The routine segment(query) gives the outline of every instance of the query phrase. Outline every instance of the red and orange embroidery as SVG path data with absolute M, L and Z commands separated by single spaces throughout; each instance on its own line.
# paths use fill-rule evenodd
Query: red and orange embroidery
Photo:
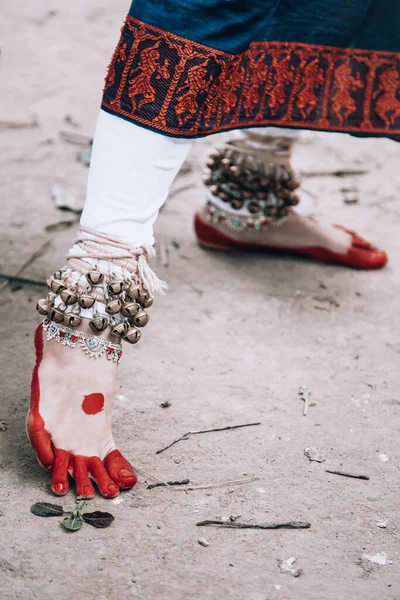
M 271 125 L 395 136 L 400 136 L 400 53 L 321 46 L 307 44 L 280 42 L 256 42 L 240 55 L 231 55 L 205 46 L 143 23 L 128 15 L 108 71 L 102 105 L 105 110 L 169 134 L 190 137 L 200 136 L 240 127 Z

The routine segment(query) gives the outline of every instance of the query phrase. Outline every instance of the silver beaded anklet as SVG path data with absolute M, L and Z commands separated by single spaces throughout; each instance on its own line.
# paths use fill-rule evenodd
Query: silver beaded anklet
M 99 358 L 105 354 L 108 360 L 111 360 L 119 364 L 122 357 L 122 345 L 112 343 L 100 337 L 87 333 L 76 330 L 54 322 L 49 319 L 44 319 L 43 323 L 43 327 L 46 332 L 47 341 L 54 340 L 63 345 L 74 347 L 78 344 L 90 358 Z

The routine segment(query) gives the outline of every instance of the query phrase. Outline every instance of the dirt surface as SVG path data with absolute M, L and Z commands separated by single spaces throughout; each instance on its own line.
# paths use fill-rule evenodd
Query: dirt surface
M 0 294 L 2 399 L 0 417 L 8 426 L 1 434 L 1 500 L 0 597 L 4 600 L 147 599 L 344 600 L 400 599 L 398 520 L 399 460 L 398 425 L 400 410 L 398 369 L 400 346 L 398 307 L 400 260 L 399 146 L 387 140 L 363 140 L 332 134 L 307 134 L 296 148 L 295 165 L 299 170 L 366 169 L 363 176 L 304 178 L 303 209 L 355 228 L 388 251 L 391 263 L 385 270 L 368 274 L 286 258 L 216 254 L 198 249 L 192 229 L 192 216 L 203 195 L 199 174 L 208 148 L 219 140 L 215 137 L 197 142 L 157 223 L 159 248 L 158 274 L 169 282 L 169 293 L 157 301 L 141 345 L 125 352 L 115 410 L 116 442 L 142 474 L 135 489 L 110 502 L 98 497 L 90 502 L 90 509 L 111 510 L 116 520 L 108 530 L 97 530 L 88 526 L 71 535 L 62 530 L 57 519 L 41 519 L 29 513 L 31 503 L 52 500 L 48 476 L 36 463 L 24 431 L 33 356 L 32 333 L 39 320 L 33 306 L 42 289 L 30 285 L 3 290 Z M 37 116 L 39 126 L 27 129 L 1 129 L 1 273 L 12 273 L 48 238 L 52 246 L 24 272 L 25 276 L 42 281 L 61 264 L 74 235 L 75 226 L 56 232 L 45 232 L 45 226 L 72 217 L 54 207 L 49 187 L 58 181 L 83 200 L 88 170 L 75 159 L 79 148 L 60 139 L 60 130 L 92 135 L 104 76 L 127 6 L 122 0 L 110 3 L 17 0 L 2 7 L 0 68 L 2 92 L 2 120 L 25 121 Z M 299 531 L 234 530 L 196 527 L 198 520 L 240 516 L 242 522 L 310 521 L 311 529 Z M 147 489 L 148 473 L 164 480 L 189 478 L 194 487 L 247 479 L 247 483 L 185 492 L 178 489 Z M 156 456 L 155 451 L 187 431 L 259 421 L 261 426 L 195 436 Z M 296 557 L 295 566 L 304 571 L 298 578 L 280 571 L 278 561 Z M 315 403 L 304 417 L 298 387 L 307 386 Z M 329 468 L 369 475 L 370 481 L 349 479 L 324 472 Z M 342 188 L 357 187 L 358 204 L 344 204 Z M 310 462 L 303 453 L 307 447 L 317 447 L 325 462 Z M 385 552 L 392 564 L 380 565 L 361 557 Z M 61 502 L 66 508 L 74 506 L 72 491 Z M 210 544 L 206 548 L 197 542 L 203 536 Z M 159 403 L 169 400 L 171 407 L 163 409 Z

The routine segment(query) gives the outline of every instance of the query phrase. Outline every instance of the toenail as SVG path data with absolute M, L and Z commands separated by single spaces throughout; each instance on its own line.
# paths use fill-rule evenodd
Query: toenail
M 108 490 L 113 493 L 119 491 L 119 487 L 117 485 L 113 484 L 109 484 L 108 486 Z
M 93 488 L 89 486 L 85 486 L 83 490 L 83 494 L 86 496 L 93 495 L 94 493 L 94 492 Z
M 63 484 L 59 483 L 54 486 L 54 491 L 58 492 L 59 493 L 63 492 L 64 491 L 64 487 Z
M 122 478 L 128 477 L 132 477 L 133 475 L 133 474 L 130 470 L 126 469 L 122 469 L 118 472 L 118 476 Z

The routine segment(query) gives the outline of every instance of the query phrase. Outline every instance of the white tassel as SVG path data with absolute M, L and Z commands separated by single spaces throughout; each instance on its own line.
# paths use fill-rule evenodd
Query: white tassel
M 158 293 L 165 294 L 164 290 L 168 287 L 166 283 L 158 278 L 152 269 L 150 268 L 144 255 L 140 255 L 138 258 L 138 272 L 140 277 L 143 282 L 145 287 L 151 294 Z

